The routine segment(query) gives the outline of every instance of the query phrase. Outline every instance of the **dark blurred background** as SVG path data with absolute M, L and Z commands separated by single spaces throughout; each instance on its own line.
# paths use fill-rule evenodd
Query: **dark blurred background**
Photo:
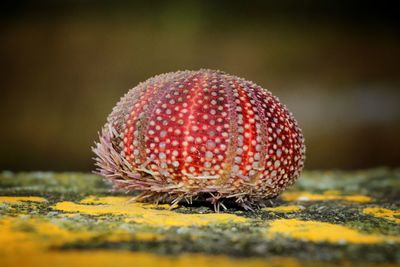
M 156 74 L 177 70 L 207 68 L 218 69 L 249 79 L 268 89 L 285 103 L 294 114 L 303 129 L 307 146 L 307 158 L 306 165 L 307 169 L 338 168 L 348 169 L 400 165 L 400 40 L 397 20 L 398 9 L 386 2 L 313 1 L 143 1 L 139 3 L 131 1 L 6 1 L 1 3 L 0 50 L 1 103 L 0 108 L 1 127 L 0 136 L 0 170 L 53 170 L 88 171 L 93 168 L 91 147 L 113 106 L 128 89 Z

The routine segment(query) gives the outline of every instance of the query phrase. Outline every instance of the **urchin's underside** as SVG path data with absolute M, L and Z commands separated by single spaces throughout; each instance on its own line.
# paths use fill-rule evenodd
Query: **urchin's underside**
M 261 205 L 265 199 L 276 197 L 289 185 L 297 179 L 304 164 L 305 150 L 303 137 L 292 114 L 270 92 L 251 82 L 219 71 L 207 70 L 182 71 L 160 75 L 152 78 L 130 90 L 114 108 L 100 134 L 99 140 L 93 149 L 96 155 L 97 173 L 112 180 L 117 188 L 142 192 L 137 199 L 168 202 L 174 204 L 185 200 L 190 203 L 197 197 L 212 202 L 218 211 L 224 199 L 231 199 L 247 209 Z

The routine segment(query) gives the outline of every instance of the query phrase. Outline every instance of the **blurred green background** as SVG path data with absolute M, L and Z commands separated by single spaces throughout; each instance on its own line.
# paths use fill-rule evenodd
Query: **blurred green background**
M 219 69 L 251 80 L 268 89 L 285 103 L 294 114 L 303 129 L 307 146 L 306 168 L 310 169 L 333 168 L 353 169 L 384 165 L 398 167 L 400 156 L 400 42 L 396 9 L 385 2 L 305 1 L 145 1 L 141 2 L 115 1 L 10 1 L 2 2 L 0 31 L 1 35 L 0 50 L 1 103 L 0 107 L 1 129 L 0 169 L 17 170 L 65 170 L 88 171 L 93 169 L 91 147 L 113 106 L 128 89 L 156 74 L 177 70 L 206 68 Z

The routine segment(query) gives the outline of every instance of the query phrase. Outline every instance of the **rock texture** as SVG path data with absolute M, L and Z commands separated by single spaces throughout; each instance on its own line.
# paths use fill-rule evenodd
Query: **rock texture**
M 77 173 L 20 173 L 2 172 L 0 178 L 0 267 L 21 266 L 207 266 L 211 264 L 223 266 L 323 266 L 394 266 L 400 263 L 400 170 L 374 169 L 365 171 L 345 172 L 336 171 L 314 172 L 304 172 L 297 184 L 278 199 L 271 200 L 268 207 L 253 212 L 244 210 L 234 205 L 227 205 L 226 212 L 214 213 L 212 205 L 207 202 L 195 202 L 193 206 L 180 206 L 171 210 L 169 205 L 130 203 L 131 195 L 110 191 L 111 185 L 94 175 Z

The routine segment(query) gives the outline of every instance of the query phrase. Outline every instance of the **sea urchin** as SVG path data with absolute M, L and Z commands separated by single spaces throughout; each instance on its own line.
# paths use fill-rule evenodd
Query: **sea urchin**
M 112 180 L 115 186 L 130 191 L 141 191 L 138 200 L 164 201 L 176 204 L 184 199 L 190 203 L 195 197 L 211 201 L 217 211 L 224 199 L 232 199 L 246 209 L 261 205 L 265 199 L 276 197 L 299 177 L 304 164 L 305 152 L 304 140 L 301 131 L 291 113 L 270 92 L 251 82 L 219 71 L 203 69 L 198 71 L 181 71 L 159 75 L 139 84 L 122 97 L 110 115 L 93 150 L 96 155 L 97 173 Z

